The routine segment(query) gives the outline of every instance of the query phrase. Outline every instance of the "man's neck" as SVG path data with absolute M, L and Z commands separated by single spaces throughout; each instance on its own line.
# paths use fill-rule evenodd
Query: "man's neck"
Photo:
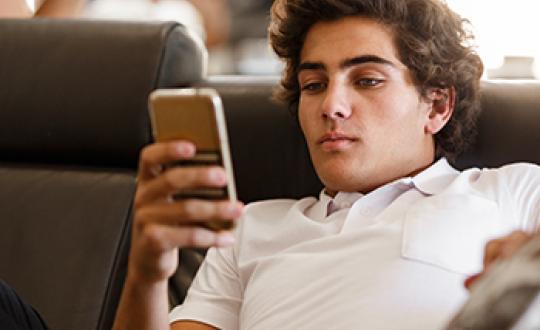
M 419 166 L 406 174 L 402 175 L 398 175 L 387 179 L 382 182 L 376 184 L 371 186 L 362 188 L 355 191 L 365 195 L 393 181 L 408 177 L 413 177 L 422 172 L 434 164 L 437 161 L 434 159 L 429 163 Z M 325 193 L 331 197 L 334 198 L 339 191 L 337 190 L 333 190 L 325 186 Z

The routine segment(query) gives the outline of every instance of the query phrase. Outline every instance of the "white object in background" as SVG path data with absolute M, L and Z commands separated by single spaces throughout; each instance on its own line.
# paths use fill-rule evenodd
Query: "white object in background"
M 505 56 L 515 56 L 540 58 L 540 43 L 532 41 L 531 34 L 540 29 L 540 21 L 538 17 L 540 2 L 536 0 L 514 0 L 510 2 L 506 0 L 490 0 L 488 5 L 486 1 L 455 0 L 445 0 L 450 7 L 464 17 L 470 20 L 475 37 L 474 44 L 478 46 L 477 50 L 484 63 L 486 70 L 499 68 Z M 536 79 L 540 78 L 537 72 Z
M 505 56 L 502 64 L 499 68 L 487 69 L 487 77 L 490 79 L 535 79 L 535 58 L 531 56 Z
M 33 14 L 37 13 L 36 12 L 41 6 L 45 1 L 46 0 L 25 0 L 26 4 Z
M 25 0 L 25 3 L 26 1 L 28 8 L 33 12 L 31 13 L 35 13 L 36 8 L 35 1 L 33 0 Z
M 181 23 L 194 32 L 202 39 L 205 40 L 205 35 L 202 18 L 199 12 L 189 1 L 183 0 L 161 0 L 158 2 L 153 2 L 149 0 L 96 0 L 89 3 L 84 11 L 82 16 L 86 18 L 95 19 L 128 20 L 169 21 L 176 21 Z
M 236 70 L 239 74 L 246 75 L 273 75 L 280 74 L 283 69 L 283 64 L 271 50 L 268 43 L 267 39 L 263 38 L 248 38 L 240 41 L 235 51 L 235 56 L 237 60 L 237 66 Z

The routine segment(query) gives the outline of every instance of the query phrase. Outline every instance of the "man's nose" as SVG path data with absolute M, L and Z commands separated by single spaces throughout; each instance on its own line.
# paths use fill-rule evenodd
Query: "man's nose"
M 349 118 L 351 114 L 351 106 L 347 96 L 347 92 L 343 87 L 336 84 L 330 84 L 327 89 L 322 105 L 322 117 L 327 120 L 343 120 Z

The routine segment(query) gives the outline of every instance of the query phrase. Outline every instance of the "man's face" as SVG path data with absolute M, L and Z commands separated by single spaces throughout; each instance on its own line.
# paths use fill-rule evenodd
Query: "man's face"
M 357 17 L 351 17 L 332 22 L 319 22 L 309 30 L 302 49 L 298 76 L 301 92 L 299 107 L 299 120 L 309 148 L 314 167 L 330 194 L 340 191 L 355 191 L 368 192 L 390 181 L 415 173 L 433 162 L 434 156 L 434 144 L 432 134 L 427 131 L 426 126 L 430 119 L 431 103 L 419 95 L 406 66 L 399 60 L 392 33 L 388 28 L 373 20 Z

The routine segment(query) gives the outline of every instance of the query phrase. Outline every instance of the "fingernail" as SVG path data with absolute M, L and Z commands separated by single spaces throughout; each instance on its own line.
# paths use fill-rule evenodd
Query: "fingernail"
M 225 176 L 222 170 L 220 169 L 212 169 L 209 174 L 210 180 L 216 184 L 224 184 L 226 180 Z
M 196 230 L 194 233 L 194 241 L 196 245 L 202 245 L 206 246 L 213 245 L 216 241 L 216 234 L 213 233 L 205 230 Z
M 176 150 L 179 156 L 181 156 L 188 157 L 193 155 L 195 151 L 193 145 L 185 143 L 180 143 L 176 145 Z
M 225 247 L 233 245 L 235 243 L 235 239 L 233 235 L 229 233 L 223 233 L 218 235 L 216 244 L 220 247 Z
M 472 275 L 467 278 L 464 282 L 464 285 L 466 289 L 470 290 L 471 286 L 481 277 L 483 273 L 479 273 Z
M 227 208 L 227 212 L 230 216 L 235 217 L 240 216 L 242 211 L 241 210 L 241 205 L 234 203 L 232 204 L 228 204 Z

